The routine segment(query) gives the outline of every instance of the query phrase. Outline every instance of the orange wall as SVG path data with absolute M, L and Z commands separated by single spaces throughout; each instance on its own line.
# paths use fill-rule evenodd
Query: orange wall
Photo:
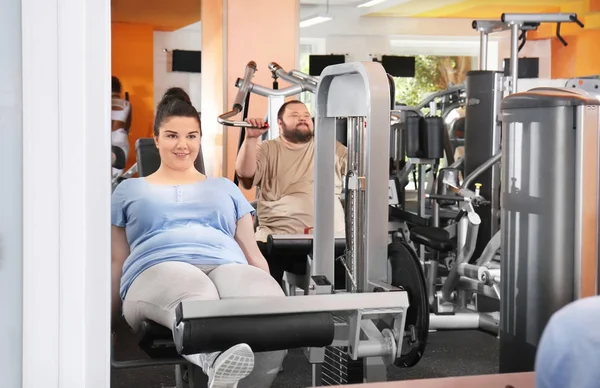
M 201 115 L 203 135 L 202 140 L 202 148 L 206 171 L 209 176 L 223 176 L 223 127 L 217 123 L 217 117 L 227 110 L 224 103 L 224 65 L 226 61 L 224 57 L 224 40 L 223 17 L 223 0 L 202 0 L 201 4 L 202 16 L 202 71 L 203 75 L 201 85 Z
M 120 79 L 123 93 L 128 91 L 132 107 L 132 124 L 129 137 L 130 149 L 127 168 L 135 162 L 135 141 L 141 137 L 152 137 L 154 103 L 153 88 L 153 26 L 145 25 L 121 23 L 112 23 L 112 74 Z
M 600 61 L 598 61 L 596 56 L 598 44 L 600 40 L 600 30 L 591 30 L 587 31 L 583 30 L 579 35 L 566 38 L 569 46 L 563 46 L 561 42 L 556 39 L 552 39 L 552 78 L 562 78 L 579 77 L 600 74 Z
M 266 87 L 272 87 L 271 73 L 268 69 L 269 62 L 276 62 L 288 71 L 296 67 L 296 50 L 299 38 L 299 10 L 296 0 L 263 0 L 259 1 L 237 0 L 228 0 L 227 17 L 227 106 L 229 110 L 239 89 L 235 87 L 235 82 L 238 77 L 243 77 L 246 64 L 253 59 L 256 63 L 258 68 L 252 81 Z M 226 127 L 226 167 L 223 174 L 233 180 L 240 128 Z M 249 117 L 264 117 L 267 107 L 267 99 L 252 93 L 250 98 Z M 260 19 L 248 29 L 248 24 L 252 14 L 260 15 Z M 247 196 L 254 199 L 256 191 L 244 192 Z M 281 82 L 281 88 L 289 86 L 286 82 Z

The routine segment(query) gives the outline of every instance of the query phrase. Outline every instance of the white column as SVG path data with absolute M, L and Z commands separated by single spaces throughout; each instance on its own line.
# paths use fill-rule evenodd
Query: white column
M 23 387 L 96 388 L 109 388 L 110 275 L 110 2 L 106 0 L 22 0 L 23 78 L 23 377 Z
M 20 0 L 4 0 L 2 4 L 0 14 L 0 46 L 3 52 L 0 56 L 0 204 L 0 304 L 2 311 L 0 315 L 0 373 L 1 385 L 7 387 L 21 387 L 22 302 L 22 159 L 21 155 L 22 141 L 21 86 L 21 33 Z

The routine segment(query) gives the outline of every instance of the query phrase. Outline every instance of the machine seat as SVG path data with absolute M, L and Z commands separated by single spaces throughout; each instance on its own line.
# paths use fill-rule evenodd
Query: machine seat
M 173 335 L 170 329 L 150 320 L 146 320 L 141 323 L 139 346 L 151 359 L 171 359 L 180 357 L 173 341 Z
M 410 238 L 413 243 L 423 245 L 441 253 L 448 252 L 454 248 L 454 245 L 450 239 L 449 234 L 447 231 L 441 228 L 433 227 L 415 227 L 410 230 Z

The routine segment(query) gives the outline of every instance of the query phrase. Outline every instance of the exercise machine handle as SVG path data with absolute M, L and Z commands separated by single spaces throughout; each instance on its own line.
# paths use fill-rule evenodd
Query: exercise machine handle
M 308 91 L 312 93 L 316 93 L 316 83 L 313 83 L 309 80 L 303 77 L 295 75 L 293 72 L 286 72 L 280 65 L 275 62 L 271 62 L 268 66 L 269 70 L 276 76 L 292 84 L 301 86 L 300 92 L 304 91 Z M 299 89 L 297 88 L 289 87 L 281 90 L 286 90 L 286 96 L 296 94 L 292 92 Z M 258 94 L 269 92 L 265 90 L 263 91 L 258 91 Z M 276 93 L 270 93 L 276 95 L 281 95 Z
M 570 14 L 569 17 L 569 19 L 573 22 L 577 24 L 582 28 L 584 28 L 584 24 L 579 20 L 577 14 Z
M 252 86 L 251 78 L 252 79 L 257 68 L 255 61 L 251 61 L 246 65 L 244 77 L 243 79 L 237 78 L 236 85 L 239 90 L 234 100 L 232 110 L 224 113 L 217 117 L 217 122 L 222 125 L 237 127 L 251 127 L 251 124 L 244 121 L 233 121 L 228 119 L 233 117 L 243 111 L 245 102 Z
M 460 84 L 456 85 L 449 87 L 449 88 L 432 94 L 416 106 L 415 108 L 418 112 L 423 108 L 428 106 L 431 102 L 435 100 L 436 98 L 446 96 L 458 92 L 462 93 L 465 89 L 465 84 Z
M 268 66 L 269 70 L 275 75 L 280 78 L 292 84 L 296 84 L 300 83 L 305 80 L 304 79 L 293 75 L 292 74 L 285 71 L 279 64 L 275 62 L 271 62 Z
M 217 117 L 217 122 L 222 125 L 226 126 L 237 127 L 251 127 L 253 126 L 249 123 L 244 121 L 235 121 L 229 120 L 229 118 L 235 116 L 240 113 L 241 110 L 234 109 L 221 115 Z
M 452 195 L 430 194 L 429 194 L 425 194 L 425 198 L 428 199 L 434 200 L 451 201 L 457 201 L 455 202 L 464 201 L 468 199 L 464 196 Z
M 312 76 L 297 70 L 290 70 L 289 74 L 297 78 L 307 81 L 316 85 L 317 85 L 319 81 L 319 77 Z
M 234 111 L 237 107 L 241 112 L 243 109 L 243 104 L 246 98 L 247 93 L 249 93 L 252 79 L 257 69 L 256 63 L 253 61 L 251 61 L 246 65 L 244 77 L 241 81 L 241 83 L 238 87 L 239 89 L 233 103 L 233 107 Z

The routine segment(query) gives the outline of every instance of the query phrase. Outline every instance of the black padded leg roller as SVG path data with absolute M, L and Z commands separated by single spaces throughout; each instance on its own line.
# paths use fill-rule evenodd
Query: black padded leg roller
M 305 347 L 322 347 L 330 345 L 334 338 L 334 321 L 330 312 L 322 313 L 298 314 L 289 314 L 273 316 L 247 316 L 215 318 L 192 320 L 185 320 L 181 353 L 185 355 L 226 350 L 230 347 L 240 343 L 247 343 L 254 352 L 259 352 L 281 350 Z

